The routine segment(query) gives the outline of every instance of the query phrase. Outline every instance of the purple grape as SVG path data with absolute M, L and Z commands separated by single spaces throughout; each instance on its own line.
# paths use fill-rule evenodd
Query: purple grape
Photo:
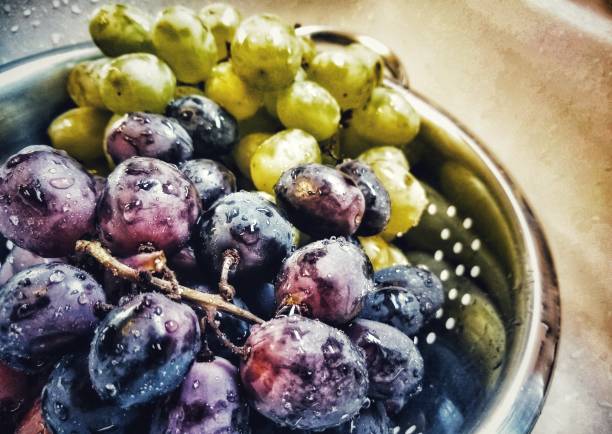
M 139 415 L 139 410 L 123 410 L 111 402 L 102 400 L 94 390 L 89 377 L 86 354 L 74 354 L 66 356 L 56 365 L 42 394 L 42 410 L 44 419 L 47 425 L 55 434 L 86 434 L 102 432 L 122 433 L 129 434 L 129 425 L 136 421 Z
M 174 302 L 159 293 L 139 294 L 127 303 L 111 311 L 98 327 L 91 345 L 89 357 L 89 373 L 94 388 L 102 399 L 112 400 L 123 408 L 148 402 L 170 392 L 179 386 L 200 348 L 200 330 L 196 314 L 187 305 Z
M 307 164 L 297 166 L 284 172 L 274 187 L 279 207 L 286 212 L 290 220 L 302 231 L 314 236 L 324 237 L 335 236 L 349 236 L 356 232 L 361 223 L 365 209 L 365 200 L 363 195 L 352 179 L 335 169 L 319 164 Z
M 142 245 L 149 244 L 158 250 L 163 250 L 169 253 L 178 251 L 188 242 L 193 227 L 200 213 L 200 200 L 193 184 L 174 166 L 156 159 L 141 157 L 132 157 L 117 166 L 108 178 L 106 187 L 98 205 L 98 222 L 101 240 L 114 254 L 121 256 L 129 256 L 137 253 Z
M 276 280 L 276 298 L 278 305 L 301 305 L 313 317 L 332 324 L 343 324 L 355 318 L 361 310 L 365 297 L 374 289 L 371 277 L 372 269 L 369 261 L 361 249 L 343 238 L 332 238 L 311 243 L 299 249 L 285 260 Z
M 425 321 L 431 319 L 439 308 L 441 308 L 444 302 L 444 292 L 442 283 L 436 275 L 429 271 L 421 268 L 404 265 L 397 265 L 379 270 L 374 275 L 374 279 L 376 286 L 380 288 L 391 286 L 405 288 L 412 292 L 419 302 L 421 312 Z
M 105 302 L 105 296 L 102 288 L 87 272 L 67 264 L 52 263 L 37 265 L 17 273 L 0 289 L 0 359 L 13 368 L 30 372 L 40 371 L 57 360 L 67 351 L 90 338 L 98 322 L 95 312 L 97 303 Z
M 0 432 L 7 433 L 13 432 L 19 419 L 27 409 L 28 401 L 32 395 L 28 378 L 24 373 L 14 370 L 0 362 Z
M 101 196 L 105 188 L 106 184 L 106 178 L 98 175 L 93 175 L 92 177 L 94 181 L 94 189 L 96 197 L 97 201 Z
M 14 246 L 10 251 L 5 261 L 0 268 L 0 285 L 2 285 L 8 281 L 12 276 L 29 267 L 40 264 L 47 264 L 55 262 L 65 262 L 65 259 L 61 258 L 44 258 L 17 246 Z
M 212 362 L 197 362 L 192 365 L 180 388 L 160 405 L 154 419 L 151 434 L 165 434 L 169 433 L 192 434 L 216 433 L 231 434 L 251 434 L 248 422 L 249 416 L 249 408 L 243 397 L 240 387 L 238 369 L 225 359 L 217 357 Z
M 239 257 L 238 265 L 232 268 L 230 275 L 231 280 L 246 281 L 250 283 L 271 280 L 278 270 L 282 261 L 295 247 L 292 227 L 273 204 L 256 193 L 240 191 L 221 198 L 207 211 L 202 216 L 198 236 L 198 240 L 194 246 L 199 262 L 215 272 L 217 278 L 221 274 L 225 252 L 229 250 L 236 251 Z
M 337 169 L 349 176 L 355 183 L 361 191 L 365 199 L 365 212 L 361 223 L 356 234 L 363 236 L 369 236 L 381 233 L 389 221 L 391 213 L 391 204 L 390 197 L 388 193 L 369 166 L 361 162 L 354 160 L 348 160 L 337 166 Z
M 268 320 L 275 316 L 277 309 L 274 284 L 267 282 L 247 286 L 246 288 L 241 288 L 241 294 L 243 294 L 243 298 L 249 310 L 264 320 Z
M 296 315 L 278 317 L 260 326 L 254 326 L 246 345 L 248 356 L 242 363 L 240 370 L 242 381 L 252 406 L 263 415 L 280 425 L 298 429 L 317 430 L 338 426 L 357 414 L 366 401 L 366 394 L 368 386 L 367 372 L 363 355 L 342 332 L 321 322 Z
M 364 306 L 359 316 L 362 318 L 380 322 L 393 326 L 407 335 L 412 336 L 416 335 L 421 329 L 424 323 L 424 318 L 420 308 L 420 303 L 410 290 L 400 287 L 391 286 L 379 288 L 369 294 L 364 302 Z
M 323 434 L 391 434 L 391 422 L 382 403 L 378 402 L 373 402 L 368 408 L 364 409 L 352 420 L 338 427 L 326 430 Z
M 395 415 L 403 408 L 409 398 L 420 392 L 424 371 L 423 358 L 410 338 L 395 328 L 383 323 L 361 319 L 357 319 L 350 324 L 346 331 L 350 340 L 364 351 L 369 375 L 369 385 L 368 396 L 383 400 L 388 412 Z
M 204 268 L 199 265 L 196 258 L 195 252 L 192 246 L 188 244 L 179 251 L 171 255 L 168 259 L 168 263 L 170 267 L 177 275 L 180 281 L 188 286 L 192 285 L 203 280 L 207 277 Z
M 193 155 L 193 146 L 191 138 L 187 132 L 175 119 L 156 114 L 136 112 L 127 114 L 122 117 L 113 124 L 106 140 L 106 148 L 114 163 L 118 164 L 127 159 L 134 156 L 139 156 L 155 158 L 174 164 L 188 160 Z
M 209 159 L 197 159 L 188 161 L 181 165 L 180 168 L 184 175 L 191 180 L 198 192 L 202 201 L 202 207 L 204 211 L 209 208 L 220 198 L 236 191 L 236 176 L 222 164 Z
M 166 107 L 166 116 L 177 119 L 192 138 L 196 156 L 207 158 L 217 158 L 230 152 L 237 142 L 239 137 L 237 121 L 234 117 L 216 103 L 208 98 L 197 95 L 191 95 L 174 100 Z
M 65 153 L 43 145 L 27 146 L 8 159 L 0 168 L 0 231 L 4 236 L 23 248 L 44 257 L 56 257 L 68 255 L 73 252 L 76 241 L 86 234 L 93 232 L 96 201 L 94 182 L 91 176 L 74 160 Z

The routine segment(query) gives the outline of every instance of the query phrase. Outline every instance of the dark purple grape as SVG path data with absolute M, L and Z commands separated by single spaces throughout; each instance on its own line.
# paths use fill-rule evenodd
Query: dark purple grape
M 66 356 L 56 365 L 42 394 L 42 411 L 46 424 L 56 434 L 86 434 L 102 432 L 121 433 L 129 433 L 129 426 L 139 417 L 139 411 L 134 409 L 126 410 L 120 408 L 112 402 L 102 400 L 92 387 L 88 371 L 87 354 L 78 353 Z
M 56 262 L 65 262 L 65 259 L 61 258 L 44 258 L 33 253 L 18 246 L 14 246 L 10 251 L 5 261 L 0 269 L 0 285 L 2 285 L 8 281 L 12 276 L 25 269 L 34 265 L 51 263 Z
M 374 275 L 374 279 L 376 286 L 380 288 L 391 286 L 406 288 L 416 297 L 420 305 L 420 309 L 425 321 L 431 319 L 435 314 L 437 310 L 441 308 L 444 302 L 444 292 L 442 283 L 436 275 L 427 270 L 421 268 L 404 265 L 396 265 L 384 269 L 378 270 Z
M 93 232 L 96 201 L 94 182 L 91 176 L 73 159 L 63 152 L 44 145 L 27 146 L 8 159 L 0 168 L 0 231 L 4 236 L 23 248 L 44 257 L 55 257 L 68 255 L 73 252 L 76 241 L 86 234 Z
M 390 197 L 388 193 L 371 169 L 367 164 L 354 160 L 348 160 L 337 166 L 337 169 L 341 171 L 350 177 L 361 191 L 365 199 L 365 212 L 361 223 L 356 233 L 362 236 L 369 236 L 378 234 L 383 230 L 389 221 L 391 213 L 391 204 Z
M 124 115 L 113 124 L 106 140 L 105 148 L 116 165 L 133 156 L 141 156 L 155 158 L 174 164 L 188 160 L 193 155 L 193 147 L 192 140 L 188 133 L 175 119 L 156 114 L 137 112 Z
M 221 198 L 207 211 L 202 216 L 198 234 L 198 240 L 194 246 L 199 262 L 215 272 L 217 279 L 221 272 L 226 251 L 235 250 L 239 257 L 238 265 L 230 270 L 230 280 L 239 280 L 251 282 L 268 281 L 276 274 L 284 258 L 295 249 L 293 231 L 294 229 L 273 204 L 256 193 L 240 191 Z
M 39 371 L 57 360 L 67 351 L 90 338 L 98 322 L 96 314 L 96 304 L 106 301 L 102 287 L 87 273 L 82 270 L 67 264 L 52 263 L 37 265 L 22 271 L 11 278 L 0 290 L 0 359 L 13 368 L 30 372 Z
M 96 197 L 97 201 L 101 196 L 103 192 L 106 185 L 106 178 L 98 175 L 93 175 L 92 177 L 94 181 L 94 189 Z
M 310 434 L 310 432 L 305 430 L 297 429 L 292 429 L 288 427 L 284 427 L 277 424 L 271 420 L 265 417 L 256 411 L 252 410 L 250 420 L 250 426 L 253 434 L 258 434 L 262 433 L 269 434 Z
M 355 233 L 362 221 L 365 209 L 365 198 L 353 180 L 337 170 L 320 164 L 307 164 L 297 166 L 284 172 L 276 184 L 274 189 L 279 207 L 287 213 L 289 219 L 302 231 L 314 236 L 322 237 L 337 236 L 349 236 Z
M 322 434 L 391 434 L 391 422 L 382 403 L 378 402 L 373 402 L 368 408 L 364 409 L 352 420 L 338 427 L 332 428 L 324 431 Z
M 177 119 L 192 138 L 196 157 L 216 158 L 229 153 L 237 142 L 239 137 L 237 120 L 229 113 L 212 100 L 203 96 L 191 95 L 174 100 L 166 108 L 166 116 Z
M 318 319 L 333 324 L 343 324 L 355 318 L 361 310 L 365 297 L 374 288 L 371 277 L 372 269 L 369 261 L 361 249 L 343 238 L 332 238 L 311 243 L 297 250 L 284 261 L 276 281 L 276 299 L 279 306 L 288 305 L 300 305 L 306 308 L 306 312 Z
M 168 257 L 168 263 L 170 267 L 177 275 L 180 281 L 188 286 L 206 279 L 206 270 L 198 264 L 194 250 L 192 246 L 188 244 L 179 251 Z
M 295 315 L 278 317 L 260 326 L 254 326 L 246 345 L 248 355 L 241 365 L 240 371 L 243 384 L 253 407 L 262 414 L 280 425 L 301 429 L 320 430 L 342 424 L 358 413 L 366 401 L 366 394 L 368 386 L 367 371 L 362 353 L 348 339 L 344 333 L 321 322 Z
M 157 293 L 139 294 L 127 303 L 111 311 L 98 327 L 91 345 L 89 357 L 89 372 L 94 388 L 103 399 L 112 400 L 124 408 L 148 402 L 170 392 L 179 386 L 200 348 L 200 330 L 197 316 L 191 308 L 184 304 L 176 303 Z
M 368 396 L 383 400 L 388 412 L 395 415 L 403 408 L 409 398 L 420 392 L 422 385 L 424 370 L 423 358 L 410 338 L 395 328 L 383 323 L 361 319 L 357 319 L 348 326 L 346 332 L 351 341 L 364 351 L 369 375 L 369 385 Z
M 202 201 L 202 208 L 205 210 L 209 208 L 220 198 L 236 191 L 236 178 L 234 174 L 222 164 L 209 159 L 194 159 L 186 162 L 180 166 L 180 169 L 186 177 L 190 179 L 196 188 Z
M 0 432 L 5 433 L 9 433 L 13 431 L 20 418 L 27 409 L 28 401 L 32 395 L 28 378 L 23 372 L 17 371 L 0 362 Z
M 251 286 L 246 284 L 240 290 L 248 309 L 256 315 L 265 320 L 269 320 L 275 315 L 277 308 L 274 284 L 267 282 L 262 283 L 258 283 Z
M 192 434 L 220 433 L 218 434 L 250 434 L 249 421 L 249 409 L 240 386 L 238 369 L 225 359 L 217 357 L 212 362 L 197 362 L 192 365 L 180 388 L 160 405 L 154 418 L 151 434 L 165 434 L 169 433 Z
M 142 245 L 150 244 L 157 250 L 163 250 L 169 253 L 178 251 L 188 242 L 193 227 L 200 213 L 201 204 L 195 187 L 175 166 L 156 159 L 143 157 L 132 157 L 117 166 L 108 178 L 106 187 L 98 205 L 98 223 L 102 242 L 115 254 L 121 256 L 129 256 L 137 253 Z
M 393 286 L 389 286 L 376 289 L 366 297 L 363 308 L 359 316 L 362 318 L 380 322 L 393 326 L 407 335 L 412 336 L 416 335 L 421 329 L 424 323 L 424 318 L 420 308 L 420 303 L 411 291 L 405 288 Z

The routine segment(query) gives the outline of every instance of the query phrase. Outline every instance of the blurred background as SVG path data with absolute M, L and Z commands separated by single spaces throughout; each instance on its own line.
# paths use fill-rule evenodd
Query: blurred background
M 392 48 L 407 66 L 412 87 L 449 111 L 490 148 L 523 189 L 544 226 L 556 262 L 561 288 L 562 314 L 561 345 L 552 387 L 541 417 L 535 429 L 536 434 L 612 432 L 612 10 L 610 3 L 602 0 L 420 0 L 320 0 L 255 1 L 229 1 L 248 13 L 263 11 L 273 12 L 300 24 L 326 24 L 374 36 Z M 55 47 L 87 40 L 87 20 L 94 8 L 105 0 L 27 0 L 19 1 L 0 1 L 0 64 Z M 151 10 L 178 3 L 198 9 L 208 1 L 126 1 Z

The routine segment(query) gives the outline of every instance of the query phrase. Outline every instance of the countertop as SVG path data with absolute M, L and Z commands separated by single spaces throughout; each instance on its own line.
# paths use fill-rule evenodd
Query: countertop
M 328 24 L 374 36 L 393 48 L 405 63 L 413 87 L 447 109 L 488 145 L 524 190 L 544 226 L 557 267 L 561 287 L 562 321 L 561 344 L 552 386 L 534 434 L 612 433 L 612 205 L 612 9 L 602 0 L 529 0 L 501 2 L 495 0 L 431 1 L 399 0 L 344 1 L 288 0 L 283 2 L 267 1 L 232 1 L 245 12 L 272 11 L 303 24 Z M 87 39 L 86 17 L 97 5 L 95 0 L 0 1 L 0 63 L 57 46 Z M 199 6 L 205 2 L 186 1 L 151 1 L 151 9 L 174 3 Z

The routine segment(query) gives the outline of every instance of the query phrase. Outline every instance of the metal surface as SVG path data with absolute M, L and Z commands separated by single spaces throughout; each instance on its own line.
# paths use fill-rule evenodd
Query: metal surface
M 415 165 L 414 169 L 456 207 L 457 214 L 478 222 L 473 231 L 479 235 L 484 247 L 468 259 L 474 263 L 496 264 L 490 268 L 501 270 L 496 280 L 483 273 L 470 279 L 476 287 L 480 287 L 498 311 L 504 327 L 503 361 L 492 366 L 484 383 L 484 393 L 474 398 L 473 414 L 466 415 L 461 431 L 483 433 L 522 433 L 530 431 L 542 407 L 553 369 L 559 335 L 559 295 L 554 267 L 540 227 L 520 191 L 487 150 L 454 120 L 422 97 L 387 79 L 386 84 L 405 94 L 424 120 L 419 140 L 428 146 L 427 155 Z M 47 141 L 45 130 L 50 120 L 69 104 L 64 85 L 67 72 L 74 62 L 99 55 L 98 51 L 89 45 L 80 44 L 39 55 L 3 67 L 0 71 L 0 138 L 2 159 L 22 146 Z M 448 184 L 445 169 L 459 166 L 465 175 L 465 186 Z M 439 341 L 431 342 L 433 347 L 447 337 L 451 339 L 457 337 L 457 330 L 438 324 L 436 330 L 440 335 Z M 410 431 L 418 422 L 411 414 L 402 419 L 401 432 Z M 447 255 L 450 264 L 458 267 L 460 255 Z M 408 247 L 414 241 L 409 238 L 417 233 L 405 236 Z M 452 252 L 453 245 L 448 245 L 446 251 Z M 504 290 L 501 295 L 495 282 Z M 429 335 L 421 337 L 429 340 Z

